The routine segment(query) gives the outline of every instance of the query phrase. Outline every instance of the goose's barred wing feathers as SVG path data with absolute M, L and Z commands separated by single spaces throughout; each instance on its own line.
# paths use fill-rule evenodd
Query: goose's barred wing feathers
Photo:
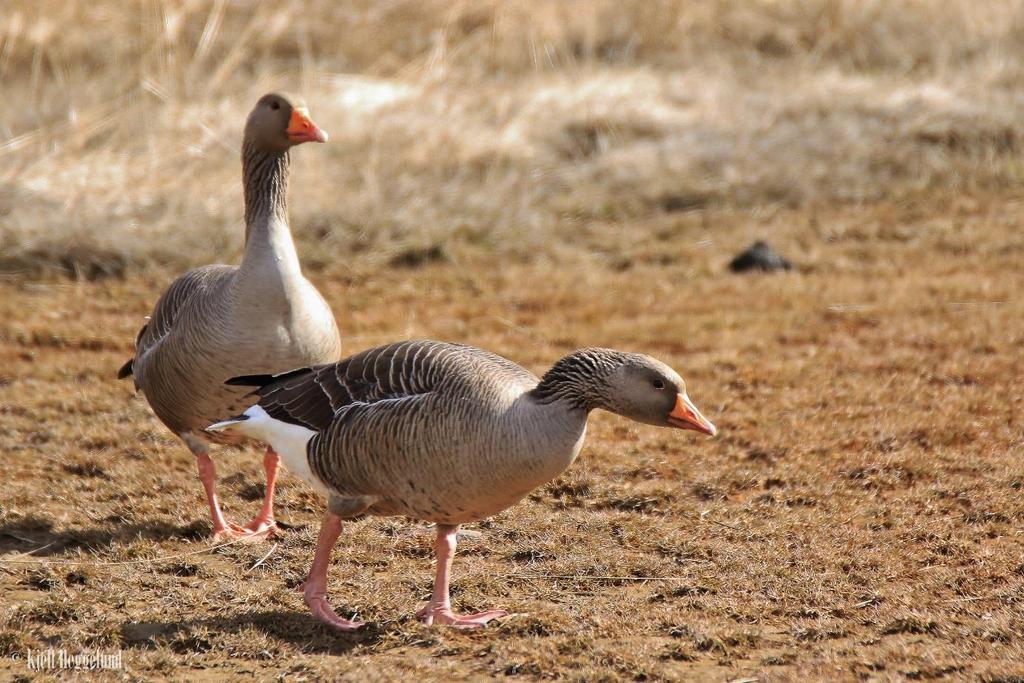
M 327 430 L 342 410 L 355 404 L 371 405 L 385 401 L 409 398 L 429 393 L 453 377 L 454 366 L 462 358 L 484 353 L 489 358 L 498 358 L 477 349 L 454 344 L 417 340 L 401 342 L 364 351 L 338 363 L 300 369 L 277 375 L 256 375 L 231 378 L 227 384 L 255 387 L 254 395 L 260 396 L 259 404 L 271 417 L 319 432 Z
M 161 341 L 172 329 L 181 312 L 196 294 L 208 289 L 219 280 L 234 271 L 236 267 L 216 264 L 193 269 L 178 277 L 159 298 L 147 323 L 142 326 L 137 335 L 135 345 L 135 355 L 121 366 L 117 374 L 118 379 L 123 379 L 134 374 L 136 360 Z

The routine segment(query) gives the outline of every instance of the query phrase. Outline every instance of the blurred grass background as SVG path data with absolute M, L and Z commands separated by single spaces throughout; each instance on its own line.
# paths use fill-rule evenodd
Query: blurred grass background
M 36 275 L 57 272 L 92 278 L 155 266 L 177 267 L 236 259 L 242 247 L 239 147 L 243 119 L 261 92 L 280 87 L 305 94 L 314 119 L 333 136 L 329 145 L 301 147 L 293 156 L 291 219 L 307 267 L 344 269 L 445 259 L 587 259 L 608 250 L 608 236 L 634 243 L 650 235 L 650 218 L 713 211 L 756 211 L 994 191 L 1015 186 L 1021 179 L 1019 122 L 1024 108 L 1024 3 L 1016 0 L 649 0 L 511 1 L 367 0 L 262 3 L 234 0 L 6 0 L 0 17 L 0 273 Z

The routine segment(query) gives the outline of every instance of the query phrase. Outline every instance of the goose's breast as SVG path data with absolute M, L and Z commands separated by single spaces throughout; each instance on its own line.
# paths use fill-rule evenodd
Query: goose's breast
M 341 354 L 340 339 L 334 316 L 330 307 L 314 286 L 303 278 L 299 284 L 286 321 L 288 342 L 295 354 L 304 358 L 306 364 L 316 364 L 336 361 Z
M 233 351 L 233 356 L 253 367 L 246 372 L 280 372 L 305 366 L 337 361 L 341 351 L 339 334 L 331 309 L 312 284 L 302 279 L 286 290 L 269 294 L 263 299 L 241 303 L 232 314 L 231 332 L 224 341 Z
M 471 419 L 443 419 L 416 444 L 400 453 L 393 453 L 388 471 L 401 474 L 380 488 L 386 493 L 374 511 L 379 514 L 401 514 L 437 522 L 453 524 L 479 520 L 504 510 L 521 500 L 533 490 L 554 478 L 568 467 L 579 453 L 585 434 L 585 418 L 554 420 L 548 415 L 525 413 L 514 408 Z

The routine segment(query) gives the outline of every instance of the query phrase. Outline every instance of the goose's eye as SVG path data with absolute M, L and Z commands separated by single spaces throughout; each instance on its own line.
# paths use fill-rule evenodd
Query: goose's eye
M 652 385 L 656 390 L 662 390 L 666 387 L 664 381 L 660 379 L 655 379 L 657 380 L 653 380 Z
M 276 101 L 272 101 L 274 102 L 271 102 L 270 107 L 272 110 L 279 110 L 280 108 L 280 103 Z

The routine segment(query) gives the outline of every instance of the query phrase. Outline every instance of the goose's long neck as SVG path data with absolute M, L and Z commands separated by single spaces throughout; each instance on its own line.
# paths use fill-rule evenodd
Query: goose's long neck
M 243 270 L 270 267 L 283 274 L 300 272 L 298 259 L 288 222 L 287 197 L 289 166 L 289 152 L 271 152 L 260 148 L 246 140 L 243 144 L 242 156 L 245 210 L 245 255 L 242 266 Z
M 608 403 L 606 379 L 613 366 L 602 349 L 584 349 L 562 358 L 546 373 L 531 393 L 533 397 L 538 403 L 547 404 L 559 401 L 573 409 L 588 412 L 596 408 L 605 407 Z

